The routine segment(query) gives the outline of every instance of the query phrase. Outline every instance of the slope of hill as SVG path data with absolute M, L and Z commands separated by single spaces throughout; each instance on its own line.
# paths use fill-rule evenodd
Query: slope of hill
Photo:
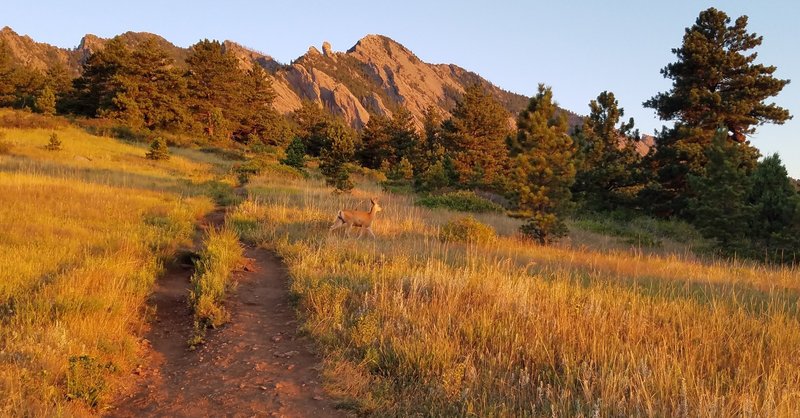
M 511 119 L 524 108 L 528 99 L 524 96 L 501 89 L 479 75 L 453 64 L 431 64 L 423 62 L 411 51 L 396 41 L 381 35 L 367 35 L 345 52 L 334 52 L 328 42 L 323 43 L 321 52 L 313 46 L 289 65 L 281 64 L 268 55 L 251 49 L 231 41 L 224 41 L 224 48 L 237 57 L 244 68 L 259 64 L 273 76 L 273 85 L 277 95 L 274 105 L 279 112 L 286 114 L 299 108 L 303 100 L 315 101 L 357 128 L 364 126 L 372 114 L 390 115 L 401 107 L 407 108 L 421 127 L 422 113 L 431 105 L 447 116 L 466 86 L 477 83 L 489 90 L 508 111 Z M 107 40 L 90 34 L 83 37 L 75 49 L 66 49 L 35 41 L 6 27 L 0 33 L 0 39 L 8 44 L 14 57 L 22 64 L 42 71 L 57 63 L 67 66 L 73 76 L 77 76 L 81 64 L 93 53 L 103 48 Z M 127 32 L 118 36 L 130 47 L 134 48 L 142 41 L 153 38 L 182 66 L 190 49 L 176 46 L 158 35 L 141 32 Z M 568 111 L 571 126 L 579 123 L 580 117 Z

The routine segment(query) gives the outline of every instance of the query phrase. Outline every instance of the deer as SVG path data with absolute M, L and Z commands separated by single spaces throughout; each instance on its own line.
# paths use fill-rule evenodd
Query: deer
M 349 236 L 352 227 L 360 227 L 361 229 L 358 236 L 359 239 L 363 234 L 364 230 L 368 231 L 371 235 L 373 239 L 377 239 L 371 228 L 372 223 L 377 213 L 382 210 L 382 209 L 378 202 L 377 198 L 370 198 L 371 206 L 369 212 L 352 210 L 340 210 L 338 213 L 333 225 L 329 229 L 329 233 L 337 229 L 344 227 L 348 227 L 345 235 Z

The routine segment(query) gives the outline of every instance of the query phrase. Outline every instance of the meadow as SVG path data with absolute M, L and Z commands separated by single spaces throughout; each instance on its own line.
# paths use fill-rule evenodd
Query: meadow
M 0 347 L 0 416 L 66 416 L 92 414 L 103 409 L 121 381 L 135 365 L 147 316 L 145 301 L 158 274 L 180 246 L 191 242 L 197 220 L 214 208 L 213 189 L 224 169 L 213 156 L 196 151 L 178 150 L 169 161 L 154 162 L 145 159 L 146 146 L 88 134 L 75 126 L 63 125 L 41 129 L 0 129 L 5 149 L 0 156 Z M 45 147 L 54 131 L 64 144 L 61 151 L 49 151 Z
M 198 220 L 220 205 L 230 205 L 224 231 L 209 231 L 191 287 L 198 321 L 214 327 L 228 318 L 219 305 L 240 250 L 234 230 L 244 242 L 276 251 L 288 265 L 301 331 L 314 337 L 323 355 L 325 384 L 342 408 L 373 416 L 794 416 L 800 408 L 800 327 L 798 305 L 800 278 L 795 268 L 716 259 L 703 251 L 705 244 L 684 224 L 643 219 L 619 219 L 585 216 L 570 221 L 570 238 L 556 245 L 538 246 L 516 234 L 521 222 L 491 208 L 470 214 L 447 210 L 448 200 L 424 201 L 413 195 L 384 193 L 371 177 L 364 175 L 351 195 L 333 195 L 311 167 L 305 176 L 266 157 L 243 164 L 248 197 L 243 202 L 232 190 L 236 163 L 216 153 L 174 147 L 169 161 L 147 161 L 145 145 L 90 134 L 66 122 L 56 127 L 0 129 L 0 314 L 0 416 L 67 416 L 100 414 L 136 364 L 148 318 L 147 297 L 166 262 L 193 239 Z M 327 231 L 340 208 L 367 209 L 372 196 L 378 196 L 383 208 L 373 226 L 378 239 Z M 64 149 L 50 152 L 45 147 L 52 132 L 58 133 Z M 227 259 L 228 268 L 213 265 L 216 259 Z
M 414 205 L 414 196 L 383 194 L 374 183 L 363 182 L 349 195 L 333 195 L 319 180 L 271 174 L 250 180 L 249 198 L 228 215 L 228 223 L 247 241 L 278 251 L 288 265 L 303 330 L 320 342 L 325 358 L 328 389 L 341 399 L 341 406 L 363 413 L 381 416 L 794 416 L 800 408 L 800 326 L 797 301 L 800 282 L 796 269 L 697 256 L 689 243 L 666 239 L 664 245 L 641 246 L 622 234 L 600 235 L 607 227 L 590 220 L 573 221 L 570 241 L 557 246 L 539 246 L 516 235 L 518 221 L 497 213 L 474 214 L 476 220 L 495 229 L 497 236 L 465 243 L 441 232 L 465 214 Z M 340 208 L 368 209 L 369 197 L 379 195 L 384 212 L 379 213 L 374 227 L 378 240 L 327 232 Z M 631 222 L 643 230 L 652 227 L 652 223 Z

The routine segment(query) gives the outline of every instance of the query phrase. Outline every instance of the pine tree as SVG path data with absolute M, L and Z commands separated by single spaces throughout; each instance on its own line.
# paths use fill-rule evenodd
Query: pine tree
M 334 118 L 328 111 L 322 108 L 315 102 L 305 100 L 301 103 L 301 107 L 293 113 L 292 119 L 297 126 L 297 136 L 302 139 L 305 145 L 308 155 L 315 156 L 319 156 L 323 147 L 327 146 L 327 138 L 325 134 L 329 126 L 332 122 Z
M 44 77 L 39 71 L 22 65 L 16 61 L 12 55 L 10 50 L 4 41 L 0 40 L 0 107 L 5 106 L 19 108 L 35 108 L 35 102 L 36 98 L 41 92 L 44 87 Z
M 153 160 L 168 160 L 170 157 L 169 150 L 165 141 L 160 137 L 156 137 L 151 143 L 149 151 L 146 154 L 146 158 Z
M 299 169 L 303 169 L 305 165 L 305 147 L 302 140 L 300 138 L 296 138 L 291 141 L 286 150 L 285 158 L 280 161 L 282 164 L 293 167 Z
M 742 145 L 727 140 L 727 133 L 724 128 L 719 130 L 711 145 L 706 151 L 708 162 L 703 176 L 689 175 L 689 185 L 694 197 L 689 200 L 688 213 L 698 231 L 706 237 L 715 240 L 720 251 L 724 254 L 745 254 L 749 252 L 748 240 L 753 213 L 747 200 L 750 189 L 750 181 L 741 150 Z
M 237 58 L 226 51 L 220 41 L 210 41 L 206 39 L 199 42 L 191 47 L 191 51 L 186 60 L 189 70 L 186 77 L 190 100 L 190 108 L 196 120 L 203 126 L 203 130 L 209 137 L 217 139 L 228 139 L 238 124 L 242 112 L 244 95 L 243 90 L 246 83 L 243 82 L 245 75 L 239 68 Z
M 552 100 L 552 90 L 540 83 L 537 95 L 532 97 L 527 108 L 520 113 L 517 124 L 518 130 L 516 137 L 509 141 L 512 154 L 511 192 L 510 196 L 522 211 L 531 215 L 521 231 L 540 242 L 546 243 L 566 234 L 566 227 L 561 218 L 568 207 L 570 198 L 570 187 L 574 181 L 575 173 L 574 159 L 575 147 L 569 135 L 566 115 L 558 112 Z
M 383 115 L 375 115 L 370 117 L 369 121 L 364 128 L 361 135 L 361 145 L 358 151 L 358 158 L 363 166 L 374 169 L 380 169 L 386 160 L 387 162 L 392 155 L 390 131 L 391 120 Z
M 391 153 L 388 161 L 392 164 L 399 164 L 404 158 L 410 162 L 413 157 L 413 152 L 420 142 L 420 138 L 416 128 L 413 116 L 406 108 L 402 107 L 392 115 L 389 134 Z
M 14 61 L 9 48 L 4 40 L 0 39 L 0 107 L 12 106 L 16 99 L 15 70 Z
M 57 133 L 54 132 L 50 134 L 48 145 L 45 146 L 46 149 L 50 151 L 58 151 L 62 150 L 62 143 L 60 139 L 57 134 Z
M 760 161 L 752 176 L 752 186 L 748 201 L 753 208 L 753 219 L 748 238 L 755 243 L 756 249 L 753 255 L 757 257 L 764 256 L 768 260 L 778 262 L 795 262 L 800 254 L 800 199 L 778 155 L 774 154 Z
M 108 106 L 104 106 L 100 111 L 101 115 L 118 119 L 135 128 L 181 130 L 188 126 L 190 118 L 184 102 L 187 96 L 186 82 L 177 68 L 174 61 L 155 39 L 149 38 L 137 45 L 130 55 L 130 59 L 116 71 L 113 82 L 116 93 Z
M 572 189 L 578 199 L 587 203 L 593 209 L 613 209 L 631 204 L 636 193 L 635 188 L 638 179 L 637 172 L 641 158 L 635 147 L 635 143 L 638 139 L 638 132 L 633 131 L 634 123 L 632 117 L 627 123 L 619 121 L 624 114 L 624 110 L 618 107 L 618 103 L 613 93 L 605 91 L 589 103 L 590 113 L 584 120 L 583 126 L 572 136 L 578 146 L 578 157 L 580 162 L 577 166 L 576 179 Z
M 56 111 L 56 97 L 54 92 L 49 86 L 45 86 L 42 91 L 36 99 L 35 104 L 35 110 L 40 113 L 47 115 L 53 115 Z
M 353 182 L 350 180 L 349 171 L 346 165 L 354 160 L 356 147 L 355 140 L 355 136 L 352 130 L 341 121 L 334 121 L 326 128 L 325 135 L 329 146 L 322 149 L 320 157 L 320 170 L 325 177 L 327 185 L 335 187 L 336 191 L 343 192 L 349 192 L 354 186 Z
M 766 123 L 781 124 L 791 118 L 787 110 L 765 100 L 777 95 L 789 81 L 773 77 L 776 67 L 755 63 L 756 53 L 750 51 L 762 43 L 762 37 L 747 32 L 747 16 L 741 16 L 730 26 L 731 20 L 724 12 L 711 8 L 701 12 L 693 27 L 686 29 L 681 48 L 673 49 L 678 61 L 667 65 L 661 72 L 665 77 L 673 81 L 672 90 L 658 94 L 643 104 L 648 107 L 655 109 L 662 120 L 676 121 L 674 128 L 663 130 L 659 135 L 652 165 L 657 171 L 657 183 L 648 188 L 643 196 L 653 207 L 654 212 L 667 216 L 683 214 L 687 200 L 687 175 L 701 175 L 706 162 L 706 152 L 719 125 L 726 127 L 729 140 L 747 144 L 747 135 L 754 133 L 756 126 Z M 758 155 L 757 151 L 748 146 L 744 148 L 750 166 L 754 168 Z
M 111 108 L 113 99 L 117 95 L 119 86 L 116 82 L 115 78 L 122 68 L 128 68 L 130 64 L 131 52 L 119 37 L 108 40 L 103 49 L 91 54 L 83 65 L 81 76 L 73 81 L 73 90 L 64 101 L 64 105 L 69 112 L 92 117 L 97 116 L 100 110 Z
M 241 111 L 240 126 L 233 132 L 233 139 L 242 142 L 250 142 L 254 140 L 264 143 L 277 146 L 284 146 L 291 137 L 290 129 L 283 117 L 273 108 L 273 102 L 276 94 L 272 86 L 272 80 L 260 65 L 255 65 L 247 71 L 243 80 L 245 87 L 243 91 L 244 95 L 243 100 L 244 106 Z
M 491 189 L 498 189 L 507 165 L 508 157 L 505 140 L 510 131 L 508 113 L 481 85 L 476 84 L 467 87 L 462 98 L 458 101 L 450 119 L 443 123 L 442 138 L 447 152 L 452 158 L 453 167 L 458 174 L 459 186 L 463 188 L 483 187 Z

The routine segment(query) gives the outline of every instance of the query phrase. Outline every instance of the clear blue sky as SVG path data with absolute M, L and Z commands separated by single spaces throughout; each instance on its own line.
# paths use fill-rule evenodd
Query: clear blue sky
M 734 17 L 749 15 L 749 30 L 764 36 L 764 42 L 758 50 L 760 62 L 779 67 L 776 76 L 793 80 L 775 100 L 796 117 L 782 126 L 761 126 L 751 142 L 767 154 L 779 151 L 792 176 L 800 178 L 800 55 L 797 43 L 800 39 L 800 2 L 796 0 L 757 1 L 749 0 L 713 1 L 682 0 L 660 1 L 629 0 L 581 1 L 461 1 L 409 0 L 398 2 L 362 1 L 147 1 L 4 1 L 0 26 L 8 25 L 21 34 L 62 47 L 75 47 L 86 32 L 106 38 L 127 31 L 144 31 L 158 33 L 179 46 L 189 46 L 201 38 L 230 39 L 288 62 L 327 39 L 335 50 L 346 50 L 365 34 L 376 33 L 387 35 L 409 48 L 425 61 L 435 63 L 454 63 L 478 73 L 503 88 L 526 95 L 533 94 L 539 81 L 552 86 L 556 100 L 564 107 L 584 115 L 588 111 L 588 101 L 604 90 L 613 91 L 629 116 L 633 116 L 642 132 L 649 133 L 663 125 L 650 109 L 643 109 L 641 103 L 656 93 L 669 89 L 670 83 L 658 71 L 675 58 L 669 50 L 680 45 L 685 26 L 691 26 L 701 10 L 714 6 Z

